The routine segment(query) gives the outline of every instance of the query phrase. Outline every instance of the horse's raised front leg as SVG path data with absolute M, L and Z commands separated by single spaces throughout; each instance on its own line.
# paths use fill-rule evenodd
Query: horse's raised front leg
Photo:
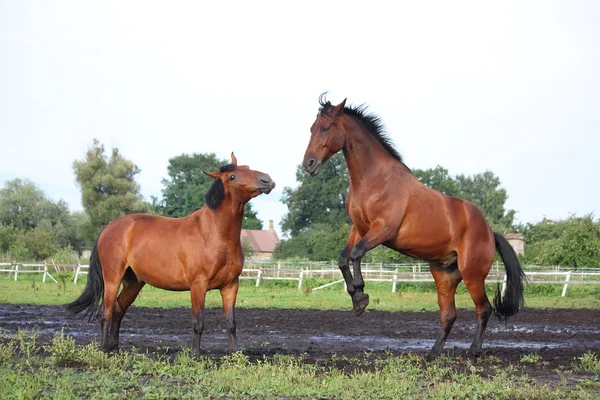
M 226 324 L 229 344 L 229 351 L 232 353 L 238 351 L 238 346 L 236 334 L 235 311 L 234 312 L 239 283 L 238 278 L 236 278 L 234 282 L 220 290 Z
M 369 296 L 364 291 L 364 282 L 361 270 L 361 260 L 366 253 L 377 246 L 391 239 L 391 230 L 378 220 L 371 226 L 369 230 L 364 236 L 351 250 L 349 257 L 353 264 L 353 287 L 355 291 L 353 297 L 354 313 L 358 316 L 362 314 L 369 303 Z
M 194 333 L 193 346 L 193 351 L 199 356 L 201 352 L 200 342 L 204 327 L 203 314 L 207 289 L 208 286 L 206 281 L 198 281 L 193 282 L 190 289 L 191 293 L 192 311 L 193 335 Z
M 340 254 L 338 261 L 338 265 L 341 272 L 345 281 L 347 291 L 352 299 L 354 296 L 355 290 L 353 284 L 353 278 L 349 266 L 349 254 L 352 248 L 353 248 L 360 238 L 360 237 L 354 225 L 351 229 L 347 243 L 344 249 Z

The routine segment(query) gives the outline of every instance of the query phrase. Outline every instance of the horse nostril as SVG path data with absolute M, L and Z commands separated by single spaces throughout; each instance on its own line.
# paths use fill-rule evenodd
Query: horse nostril
M 260 178 L 260 182 L 264 184 L 269 184 L 270 182 L 269 180 L 262 178 Z
M 315 161 L 315 159 L 309 159 L 308 162 L 308 167 L 310 168 L 314 165 Z

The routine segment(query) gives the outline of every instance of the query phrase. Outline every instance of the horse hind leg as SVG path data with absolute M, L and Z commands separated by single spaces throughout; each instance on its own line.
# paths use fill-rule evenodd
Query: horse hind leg
M 492 307 L 485 291 L 485 276 L 474 277 L 470 276 L 469 277 L 465 277 L 464 282 L 468 290 L 475 305 L 477 322 L 475 335 L 470 348 L 470 353 L 473 355 L 477 355 L 481 352 L 482 344 L 482 337 L 492 312 Z
M 122 281 L 123 287 L 114 305 L 109 338 L 109 346 L 111 351 L 116 351 L 119 347 L 119 334 L 121 322 L 127 310 L 137 297 L 137 296 L 145 284 L 143 281 L 139 281 L 137 277 L 130 268 L 128 268 Z
M 101 260 L 103 267 L 104 290 L 103 303 L 103 311 L 101 317 L 101 342 L 100 347 L 103 352 L 110 352 L 112 348 L 111 333 L 111 329 L 118 291 L 125 272 L 126 264 L 125 260 L 116 261 L 109 258 Z
M 427 357 L 428 361 L 436 358 L 440 355 L 452 327 L 457 317 L 455 305 L 455 295 L 456 289 L 462 278 L 456 262 L 448 267 L 443 267 L 437 264 L 431 263 L 430 268 L 432 274 L 436 285 L 438 298 L 438 303 L 440 310 L 440 323 L 441 327 L 433 347 Z

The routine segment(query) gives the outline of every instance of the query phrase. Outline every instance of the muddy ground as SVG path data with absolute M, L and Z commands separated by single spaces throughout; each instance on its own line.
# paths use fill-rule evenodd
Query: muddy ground
M 265 309 L 247 309 L 237 308 L 236 315 L 239 345 L 252 357 L 272 356 L 277 353 L 305 355 L 308 362 L 320 362 L 334 356 L 360 357 L 367 352 L 382 356 L 390 354 L 414 353 L 425 354 L 432 345 L 439 328 L 437 312 L 396 312 L 368 311 L 356 318 L 351 310 L 339 311 Z M 526 309 L 504 325 L 492 316 L 484 337 L 485 355 L 494 355 L 506 363 L 517 362 L 526 354 L 538 353 L 544 363 L 527 365 L 527 373 L 534 376 L 547 376 L 549 372 L 559 368 L 571 369 L 573 359 L 589 351 L 600 354 L 600 310 Z M 131 307 L 122 324 L 121 349 L 136 348 L 152 352 L 160 348 L 176 349 L 181 346 L 191 346 L 191 311 L 187 309 L 162 309 Z M 66 334 L 74 336 L 80 345 L 99 340 L 99 322 L 70 318 L 63 307 L 51 306 L 0 305 L 0 327 L 5 333 L 15 332 L 19 329 L 38 332 L 42 343 L 49 341 L 53 334 L 63 329 Z M 205 329 L 201 343 L 206 355 L 217 357 L 226 354 L 227 342 L 224 320 L 221 309 L 206 309 L 205 314 Z M 467 352 L 475 329 L 474 310 L 459 310 L 459 315 L 445 348 L 446 355 L 468 358 Z

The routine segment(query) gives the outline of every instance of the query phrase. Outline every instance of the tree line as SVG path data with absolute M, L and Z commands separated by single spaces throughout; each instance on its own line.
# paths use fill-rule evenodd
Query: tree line
M 516 211 L 505 207 L 508 195 L 499 178 L 489 171 L 473 175 L 450 175 L 448 170 L 438 165 L 434 169 L 413 169 L 414 176 L 424 184 L 443 193 L 468 200 L 476 204 L 482 211 L 493 230 L 505 234 L 512 232 L 523 234 L 525 239 L 525 255 L 520 258 L 524 264 L 559 265 L 577 268 L 589 267 L 600 268 L 600 223 L 592 214 L 581 217 L 572 215 L 565 219 L 557 221 L 545 220 L 538 223 L 515 224 L 514 219 Z M 282 202 L 288 207 L 288 212 L 283 218 L 281 226 L 287 238 L 277 246 L 274 257 L 281 259 L 297 258 L 315 261 L 336 260 L 345 244 L 352 224 L 345 210 L 345 203 L 349 179 L 343 155 L 339 152 L 325 164 L 317 177 L 310 177 L 299 164 L 296 171 L 297 188 L 284 187 Z M 413 260 L 383 246 L 380 246 L 365 255 L 366 262 L 409 263 Z
M 116 147 L 108 155 L 105 147 L 96 139 L 82 159 L 73 161 L 74 178 L 80 188 L 83 211 L 71 212 L 63 200 L 53 201 L 29 179 L 21 178 L 10 180 L 0 191 L 0 258 L 6 261 L 45 260 L 52 258 L 56 262 L 74 262 L 84 250 L 92 247 L 104 226 L 114 219 L 124 215 L 140 212 L 171 217 L 182 217 L 203 206 L 205 195 L 213 181 L 201 171 L 215 171 L 230 162 L 217 157 L 214 153 L 198 154 L 183 154 L 170 159 L 168 166 L 168 177 L 162 181 L 162 199 L 155 198 L 145 201 L 141 195 L 139 184 L 134 180 L 141 171 L 136 164 L 122 156 Z M 262 224 L 249 202 L 245 208 L 243 225 L 244 229 L 262 229 Z
M 182 154 L 169 160 L 166 178 L 162 180 L 162 198 L 151 197 L 150 201 L 143 200 L 135 178 L 141 171 L 132 161 L 127 159 L 115 148 L 108 154 L 99 140 L 95 140 L 82 158 L 73 162 L 74 177 L 80 189 L 83 211 L 71 212 L 65 202 L 51 200 L 32 182 L 24 178 L 11 179 L 0 191 L 0 258 L 9 261 L 53 259 L 57 262 L 71 262 L 85 250 L 91 248 L 104 226 L 117 217 L 136 212 L 143 212 L 172 217 L 183 217 L 204 204 L 204 196 L 213 181 L 202 172 L 216 170 L 229 162 L 211 153 Z M 514 224 L 515 211 L 504 207 L 508 196 L 499 179 L 490 171 L 472 175 L 450 175 L 447 169 L 437 166 L 431 169 L 414 169 L 413 174 L 424 184 L 448 195 L 467 199 L 480 207 L 493 230 L 503 233 L 515 232 L 524 234 L 526 247 L 522 262 L 526 264 L 560 265 L 575 267 L 600 267 L 600 223 L 593 215 L 571 216 L 559 221 L 546 220 L 536 223 Z M 349 179 L 343 155 L 335 154 L 317 177 L 311 177 L 298 165 L 296 171 L 297 188 L 285 187 L 281 200 L 289 210 L 282 218 L 281 227 L 285 237 L 277 247 L 274 254 L 276 259 L 336 260 L 347 239 L 351 224 L 345 208 Z M 411 262 L 415 261 L 380 245 L 366 256 L 367 262 Z M 245 209 L 243 227 L 247 229 L 262 229 L 263 225 L 249 202 Z

